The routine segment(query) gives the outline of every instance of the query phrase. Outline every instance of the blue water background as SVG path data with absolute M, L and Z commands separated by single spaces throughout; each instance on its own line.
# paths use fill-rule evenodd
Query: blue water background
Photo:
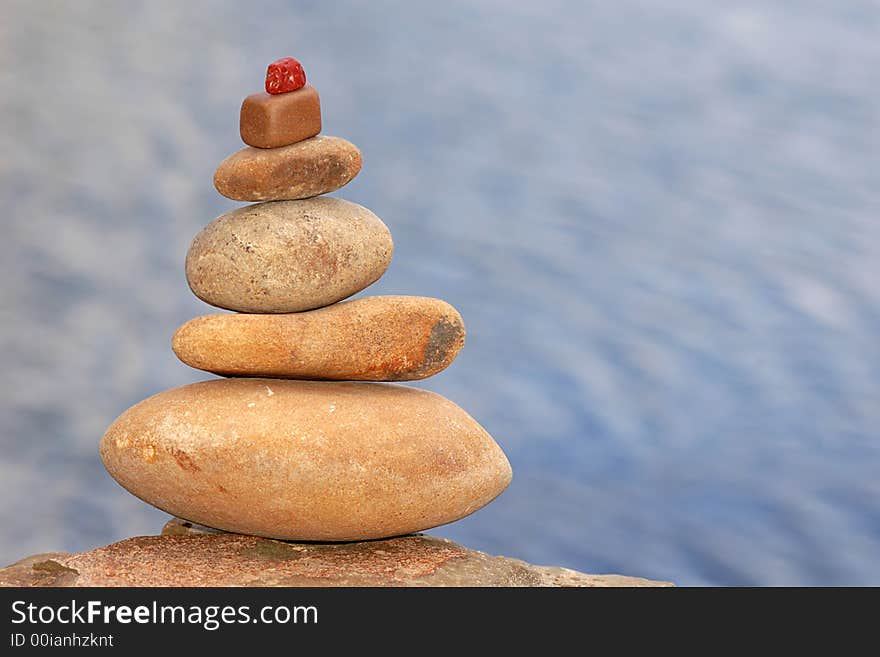
M 616 572 L 695 584 L 880 584 L 880 7 L 876 2 L 667 0 L 663 2 L 372 2 L 122 3 L 4 1 L 0 9 L 0 199 L 2 203 L 0 453 L 0 562 L 47 550 L 81 550 L 158 529 L 167 517 L 124 492 L 105 473 L 96 450 L 103 431 L 126 407 L 160 390 L 208 377 L 176 361 L 169 338 L 179 324 L 210 309 L 190 294 L 182 272 L 188 242 L 206 222 L 235 205 L 216 194 L 210 181 L 217 162 L 241 146 L 237 127 L 239 101 L 261 87 L 266 63 L 287 54 L 299 57 L 322 98 L 325 132 L 349 138 L 365 153 L 362 175 L 337 194 L 367 206 L 386 221 L 396 240 L 395 262 L 370 292 L 438 296 L 458 307 L 468 324 L 468 345 L 448 371 L 420 384 L 458 402 L 489 430 L 510 456 L 515 481 L 495 503 L 462 521 L 433 532 L 478 549 L 593 572 Z

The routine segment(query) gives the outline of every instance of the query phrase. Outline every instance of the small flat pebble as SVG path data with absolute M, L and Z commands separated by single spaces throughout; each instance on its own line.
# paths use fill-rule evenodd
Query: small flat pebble
M 228 198 L 241 201 L 262 201 L 303 199 L 335 191 L 350 182 L 360 171 L 362 163 L 361 153 L 355 145 L 341 138 L 329 136 L 317 136 L 288 146 L 270 149 L 247 147 L 227 157 L 218 167 L 214 175 L 214 184 L 218 192 Z

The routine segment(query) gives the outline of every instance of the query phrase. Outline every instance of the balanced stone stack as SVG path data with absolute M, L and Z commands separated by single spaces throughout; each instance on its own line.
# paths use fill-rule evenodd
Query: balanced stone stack
M 288 58 L 270 65 L 265 92 L 247 97 L 241 108 L 241 138 L 249 146 L 229 156 L 215 171 L 216 190 L 232 200 L 255 202 L 217 217 L 196 236 L 186 258 L 186 276 L 193 293 L 209 304 L 235 312 L 198 317 L 184 324 L 173 337 L 173 350 L 187 365 L 230 378 L 209 380 L 160 393 L 125 411 L 107 431 L 101 443 L 101 457 L 110 474 L 125 488 L 143 500 L 187 521 L 231 532 L 298 541 L 351 541 L 404 535 L 454 521 L 486 505 L 510 483 L 511 471 L 504 453 L 484 429 L 456 404 L 434 393 L 384 382 L 424 379 L 448 367 L 463 346 L 466 333 L 459 312 L 439 299 L 404 296 L 370 296 L 343 302 L 379 279 L 391 263 L 393 244 L 389 230 L 377 216 L 358 204 L 322 195 L 340 189 L 358 174 L 362 160 L 358 148 L 342 138 L 321 135 L 320 99 L 296 61 Z

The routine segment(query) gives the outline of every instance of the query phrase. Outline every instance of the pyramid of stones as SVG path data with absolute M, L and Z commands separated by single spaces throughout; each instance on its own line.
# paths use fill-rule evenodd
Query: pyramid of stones
M 342 138 L 321 135 L 320 99 L 296 60 L 289 58 L 270 64 L 265 93 L 252 94 L 241 104 L 241 137 L 248 146 L 223 160 L 213 177 L 218 192 L 233 200 L 254 202 L 217 217 L 196 236 L 186 257 L 186 276 L 193 293 L 209 304 L 230 311 L 191 319 L 174 334 L 173 350 L 185 364 L 223 377 L 167 390 L 130 407 L 109 428 L 101 441 L 101 460 L 117 482 L 142 500 L 187 521 L 231 532 L 300 541 L 342 541 L 372 539 L 416 532 L 460 519 L 489 503 L 508 485 L 512 475 L 506 456 L 488 433 L 458 405 L 432 392 L 386 382 L 424 379 L 448 367 L 464 344 L 464 325 L 456 309 L 441 300 L 409 296 L 368 296 L 343 302 L 381 277 L 391 262 L 393 244 L 389 230 L 377 216 L 358 204 L 323 195 L 341 188 L 358 174 L 362 160 L 358 148 Z

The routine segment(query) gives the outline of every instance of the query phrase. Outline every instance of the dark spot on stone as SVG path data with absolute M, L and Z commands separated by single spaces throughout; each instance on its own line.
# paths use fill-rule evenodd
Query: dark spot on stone
M 189 454 L 179 449 L 173 447 L 169 449 L 171 455 L 182 469 L 189 472 L 196 472 L 200 471 L 200 467 L 195 462 Z
M 219 492 L 223 493 L 227 493 L 228 492 L 227 489 L 220 484 L 216 484 L 216 486 Z
M 58 586 L 73 585 L 79 576 L 79 572 L 75 569 L 69 568 L 58 562 L 53 560 L 47 560 L 32 564 L 33 580 L 29 585 L 52 587 Z
M 243 250 L 247 253 L 250 253 L 254 251 L 253 245 L 245 242 L 236 234 L 232 233 L 229 240 L 227 242 L 227 246 L 231 242 L 237 247 Z
M 54 574 L 68 574 L 79 575 L 79 571 L 67 567 L 53 560 L 48 560 L 46 561 L 40 562 L 33 564 L 32 569 L 41 573 Z
M 445 366 L 451 361 L 451 356 L 455 355 L 463 346 L 465 337 L 464 327 L 460 321 L 451 321 L 446 317 L 442 317 L 433 326 L 427 341 L 422 363 L 413 373 L 417 375 L 432 373 Z

